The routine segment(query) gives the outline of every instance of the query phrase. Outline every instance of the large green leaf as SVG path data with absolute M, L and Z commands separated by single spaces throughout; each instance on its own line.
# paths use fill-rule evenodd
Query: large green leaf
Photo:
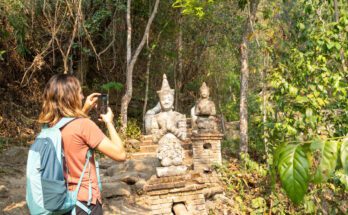
M 307 159 L 306 155 L 303 149 L 300 145 L 289 144 L 281 148 L 279 156 L 278 169 L 278 173 L 280 177 L 282 185 L 286 192 L 289 197 L 293 202 L 298 203 L 303 200 L 303 198 L 306 192 L 308 187 L 309 175 L 309 163 Z
M 340 156 L 343 168 L 346 175 L 348 175 L 348 138 L 346 139 L 344 139 L 342 144 L 341 147 L 340 153 L 342 155 Z
M 313 180 L 315 183 L 319 183 L 327 181 L 328 179 L 332 174 L 335 169 L 338 153 L 338 142 L 336 141 L 316 141 L 311 144 L 315 144 L 315 146 L 311 147 L 315 154 L 317 154 L 316 159 L 315 157 L 315 162 L 320 164 L 316 170 Z

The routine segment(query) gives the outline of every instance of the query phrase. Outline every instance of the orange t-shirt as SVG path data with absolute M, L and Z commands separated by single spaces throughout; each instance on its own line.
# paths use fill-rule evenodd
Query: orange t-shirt
M 74 120 L 68 124 L 61 130 L 62 134 L 62 145 L 64 150 L 66 166 L 68 170 L 68 174 L 65 174 L 65 177 L 68 182 L 69 186 L 69 190 L 75 190 L 82 172 L 84 166 L 86 161 L 86 155 L 89 148 L 94 148 L 104 139 L 105 135 L 94 122 L 87 118 L 80 118 Z M 94 157 L 94 154 L 90 162 L 90 168 L 87 166 L 80 188 L 77 199 L 80 201 L 88 201 L 89 185 L 89 179 L 92 183 L 92 199 L 91 203 L 96 204 L 97 199 L 101 204 L 101 194 L 98 186 L 98 182 L 96 172 Z

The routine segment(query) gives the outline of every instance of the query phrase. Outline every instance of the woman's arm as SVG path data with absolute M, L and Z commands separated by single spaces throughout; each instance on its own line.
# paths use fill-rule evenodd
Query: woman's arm
M 104 121 L 107 127 L 110 137 L 110 139 L 107 137 L 104 138 L 96 148 L 101 152 L 112 159 L 118 161 L 125 161 L 126 159 L 126 153 L 125 151 L 123 142 L 117 132 L 113 124 L 113 118 L 114 116 L 110 108 L 108 108 L 108 112 L 105 114 L 101 114 L 102 121 Z

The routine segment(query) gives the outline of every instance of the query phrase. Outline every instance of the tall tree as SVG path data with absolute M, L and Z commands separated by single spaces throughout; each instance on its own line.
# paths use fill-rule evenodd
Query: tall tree
M 178 70 L 177 72 L 175 68 L 176 75 L 175 73 L 175 110 L 177 110 L 178 112 L 180 96 L 180 92 L 182 87 L 183 66 L 183 58 L 182 54 L 183 50 L 183 38 L 182 25 L 183 25 L 182 21 L 183 17 L 182 16 L 181 11 L 180 11 L 178 19 L 179 30 L 177 40 L 178 58 Z
M 242 37 L 242 41 L 240 47 L 241 74 L 240 85 L 240 153 L 248 153 L 248 99 L 247 101 L 248 93 L 249 67 L 248 56 L 248 39 L 252 31 L 252 26 L 255 21 L 257 9 L 260 0 L 251 0 L 248 5 L 248 17 L 245 24 L 245 30 Z
M 344 72 L 347 72 L 347 68 L 344 55 L 344 50 L 342 46 L 340 49 L 340 56 L 342 67 Z M 334 0 L 334 5 L 335 17 L 335 21 L 338 22 L 339 22 L 340 16 L 339 11 L 338 4 L 337 0 Z M 339 37 L 342 42 L 343 37 L 342 34 L 339 34 Z
M 156 0 L 153 11 L 150 16 L 146 25 L 144 33 L 142 39 L 133 55 L 132 54 L 131 43 L 132 35 L 131 37 L 132 32 L 131 17 L 131 0 L 127 0 L 127 13 L 126 17 L 127 23 L 127 58 L 126 81 L 126 90 L 121 102 L 121 122 L 123 132 L 127 126 L 127 121 L 128 105 L 132 98 L 133 88 L 133 73 L 134 67 L 139 55 L 142 50 L 144 46 L 149 33 L 150 28 L 153 21 L 157 12 L 159 3 L 160 0 Z

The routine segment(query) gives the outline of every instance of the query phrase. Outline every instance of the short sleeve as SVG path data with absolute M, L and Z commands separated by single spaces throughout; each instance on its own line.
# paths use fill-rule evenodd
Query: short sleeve
M 81 135 L 83 139 L 87 144 L 89 147 L 94 148 L 105 138 L 105 135 L 101 130 L 94 122 L 87 118 L 85 118 L 81 124 Z

